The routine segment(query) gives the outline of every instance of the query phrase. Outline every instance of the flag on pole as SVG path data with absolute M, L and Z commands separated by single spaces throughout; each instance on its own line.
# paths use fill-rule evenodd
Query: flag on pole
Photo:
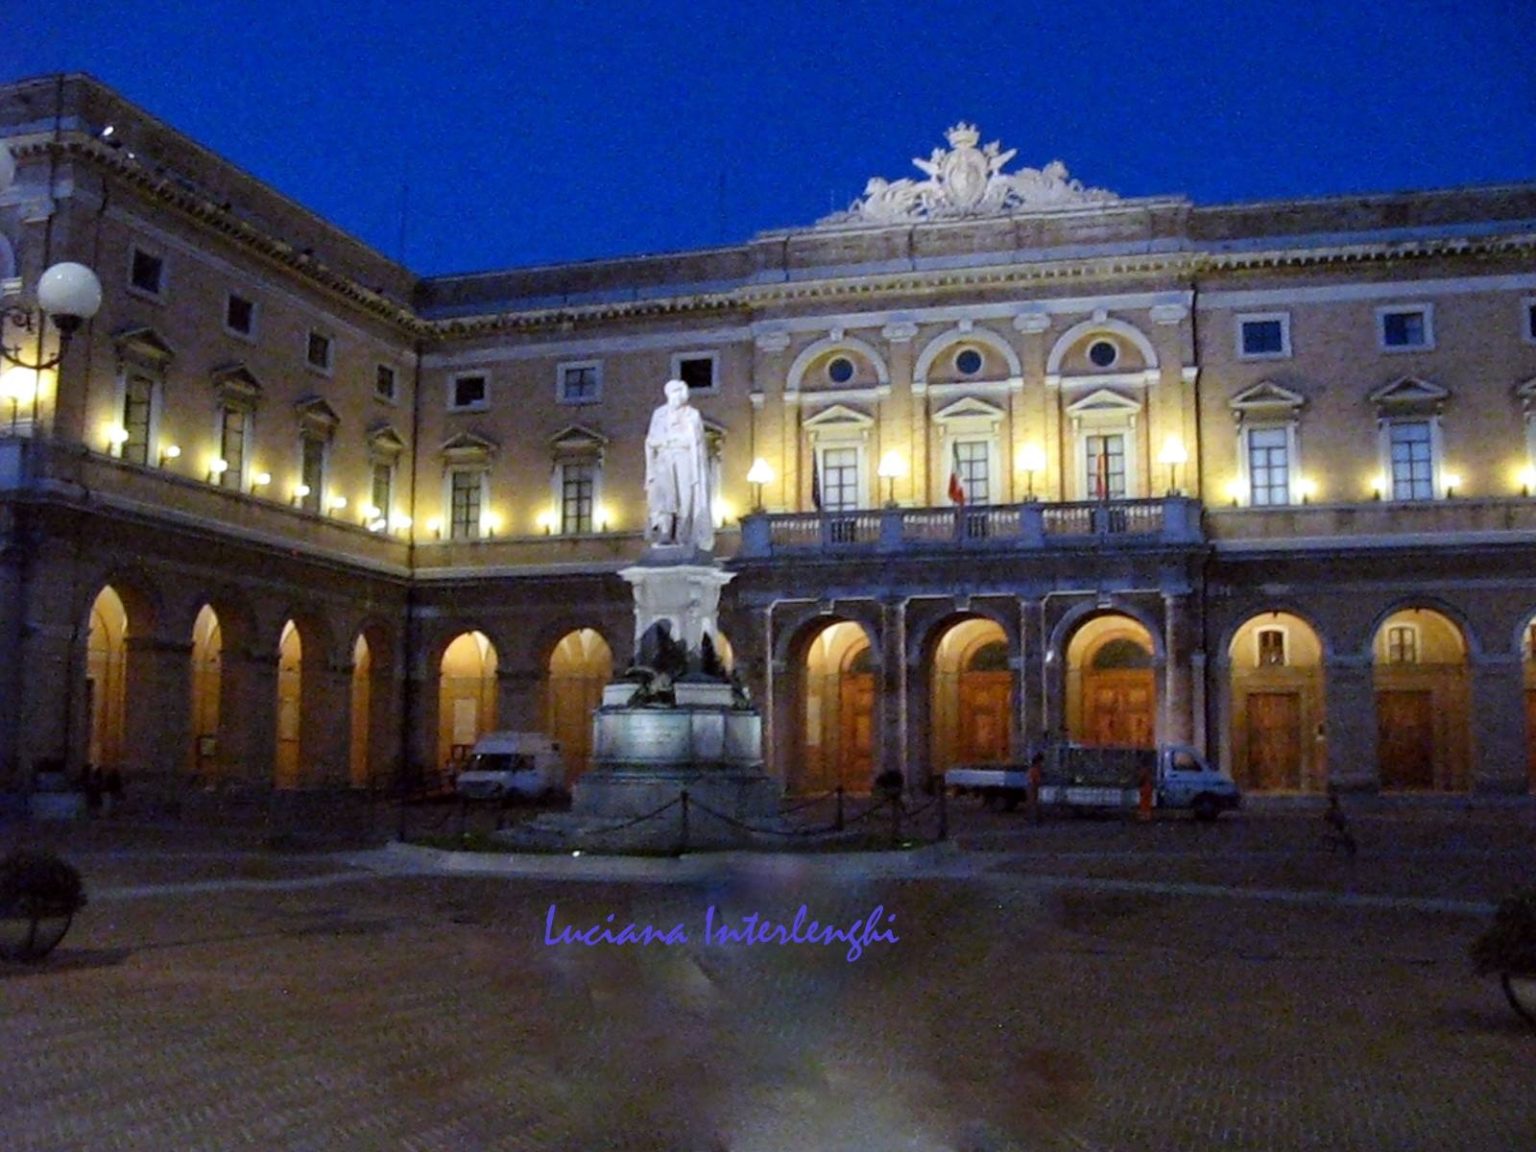
M 948 495 L 951 503 L 957 506 L 963 506 L 967 497 L 961 477 L 960 459 L 958 452 L 958 442 L 952 442 L 952 466 L 948 484 Z
M 822 511 L 822 501 L 818 463 L 815 455 L 813 452 L 811 486 L 811 499 L 814 510 Z

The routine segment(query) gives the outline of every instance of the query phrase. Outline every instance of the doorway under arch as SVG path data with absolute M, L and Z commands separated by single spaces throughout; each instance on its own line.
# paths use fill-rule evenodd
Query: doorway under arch
M 1010 665 L 1007 638 L 1001 626 L 992 620 L 974 617 L 957 620 L 945 630 L 933 649 L 930 679 L 930 753 L 933 773 L 941 773 L 961 764 L 1004 762 L 1010 758 L 1013 740 L 1012 709 L 1016 677 Z
M 299 630 L 292 619 L 285 623 L 280 637 L 277 688 L 277 741 L 274 786 L 281 789 L 297 788 L 300 784 L 302 747 L 302 711 L 303 645 Z
M 98 594 L 91 609 L 88 645 L 86 690 L 89 725 L 87 762 L 98 768 L 120 768 L 122 764 L 127 680 L 127 641 L 129 622 L 123 601 L 111 585 L 105 585 Z
M 794 792 L 815 793 L 838 788 L 861 794 L 870 791 L 874 774 L 874 733 L 876 681 L 873 651 L 864 628 L 849 620 L 827 622 L 806 641 L 802 660 L 797 662 L 800 675 L 798 756 L 791 766 L 787 786 Z
M 1112 613 L 1091 618 L 1078 627 L 1067 647 L 1066 722 L 1068 738 L 1086 745 L 1130 747 L 1152 747 L 1156 742 L 1157 691 L 1154 664 L 1155 643 L 1143 624 L 1124 614 Z
M 190 685 L 191 699 L 189 714 L 192 738 L 190 773 L 195 783 L 215 784 L 221 777 L 219 753 L 222 679 L 222 633 L 218 616 L 210 605 L 204 604 L 193 624 Z
M 439 671 L 439 711 L 438 764 L 447 771 L 464 758 L 480 735 L 495 729 L 497 710 L 496 697 L 498 658 L 494 645 L 483 632 L 471 631 L 459 634 L 446 648 L 441 659 Z
M 372 696 L 373 654 L 365 636 L 360 632 L 354 642 L 350 692 L 349 782 L 353 788 L 365 788 L 371 784 L 370 755 L 370 727 L 372 719 Z
M 1246 789 L 1258 792 L 1320 792 L 1326 789 L 1326 753 L 1320 737 L 1325 715 L 1322 641 L 1307 621 L 1288 612 L 1272 611 L 1251 617 L 1237 629 L 1229 646 L 1232 771 L 1235 780 Z
M 1411 608 L 1392 613 L 1382 622 L 1373 640 L 1374 692 L 1377 724 L 1378 780 L 1383 791 L 1466 791 L 1470 784 L 1470 725 L 1467 643 L 1459 625 L 1433 609 Z
M 546 732 L 559 743 L 567 774 L 567 784 L 571 783 L 588 769 L 590 760 L 593 711 L 601 704 L 603 688 L 613 677 L 613 654 L 606 640 L 594 629 L 582 627 L 564 635 L 551 652 L 548 668 L 548 689 L 546 697 Z

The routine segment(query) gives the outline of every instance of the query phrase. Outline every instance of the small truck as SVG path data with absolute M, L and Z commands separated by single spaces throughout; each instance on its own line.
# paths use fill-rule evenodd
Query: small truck
M 1160 808 L 1190 810 L 1198 820 L 1213 821 L 1224 811 L 1241 807 L 1241 792 L 1230 778 L 1211 768 L 1196 749 L 1181 745 L 1164 745 L 1153 748 L 1092 747 L 1073 744 L 1051 744 L 1036 750 L 1039 759 L 1038 804 L 1081 810 L 1138 808 L 1143 777 L 1150 776 L 1153 804 Z M 1009 810 L 1028 800 L 1031 786 L 1029 762 L 955 767 L 944 775 L 944 785 L 958 794 L 977 794 L 989 801 L 1001 800 Z

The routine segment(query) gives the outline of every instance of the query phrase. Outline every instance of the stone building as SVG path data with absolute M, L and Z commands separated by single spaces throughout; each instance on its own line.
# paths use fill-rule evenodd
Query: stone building
M 722 600 L 721 640 L 763 706 L 769 768 L 793 791 L 866 787 L 879 767 L 898 767 L 917 788 L 954 763 L 1005 759 L 1045 735 L 1108 743 L 1194 742 L 1252 789 L 1527 792 L 1534 775 L 1536 603 L 1536 184 L 1204 207 L 1177 196 L 1126 200 L 1074 180 L 1058 162 L 1033 170 L 960 124 L 908 175 L 877 177 L 849 211 L 720 249 L 424 278 L 371 250 L 86 77 L 66 75 L 0 86 L 0 130 L 16 169 L 0 200 L 7 354 L 30 364 L 60 352 L 58 331 L 27 316 L 41 271 L 62 260 L 90 265 L 103 286 L 102 307 L 44 372 L 6 364 L 0 391 L 0 787 L 24 787 L 41 767 L 99 764 L 155 785 L 361 786 L 440 767 L 490 727 L 549 729 L 583 770 L 593 703 L 633 649 L 632 599 L 617 575 L 643 548 L 642 440 L 666 378 L 684 378 L 707 424 L 719 495 L 717 549 L 735 575 Z

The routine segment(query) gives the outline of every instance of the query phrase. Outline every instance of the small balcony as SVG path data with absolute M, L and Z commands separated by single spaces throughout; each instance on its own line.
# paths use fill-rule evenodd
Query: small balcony
M 1012 552 L 1054 549 L 1071 550 L 1203 544 L 1199 502 L 1181 497 L 1071 503 L 1029 502 L 1015 505 L 956 508 L 889 508 L 859 511 L 774 514 L 754 513 L 743 518 L 741 545 L 736 557 L 740 561 L 770 560 L 813 554 L 884 554 Z

